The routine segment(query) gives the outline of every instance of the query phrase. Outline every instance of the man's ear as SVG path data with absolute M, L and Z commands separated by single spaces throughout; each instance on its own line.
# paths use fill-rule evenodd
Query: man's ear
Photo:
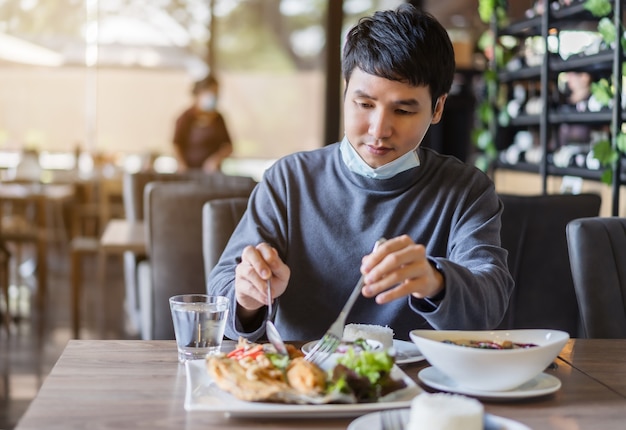
M 444 94 L 438 98 L 434 108 L 433 114 L 431 122 L 433 124 L 437 124 L 441 119 L 443 113 L 445 102 L 447 98 L 448 94 Z

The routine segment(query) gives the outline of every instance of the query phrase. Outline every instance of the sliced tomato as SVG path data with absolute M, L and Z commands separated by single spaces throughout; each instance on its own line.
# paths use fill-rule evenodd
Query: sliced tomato
M 226 357 L 239 360 L 246 357 L 255 358 L 261 354 L 263 354 L 263 346 L 258 344 L 250 348 L 244 348 L 244 347 L 236 349 L 228 353 Z

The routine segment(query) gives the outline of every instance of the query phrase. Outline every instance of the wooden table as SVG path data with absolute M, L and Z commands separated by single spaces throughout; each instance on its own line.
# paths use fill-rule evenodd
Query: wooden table
M 177 364 L 176 346 L 174 341 L 85 341 L 70 342 L 17 427 L 17 430 L 46 429 L 82 429 L 87 428 L 110 429 L 181 429 L 192 430 L 229 429 L 233 430 L 252 429 L 345 429 L 352 419 L 314 419 L 300 420 L 262 419 L 227 419 L 221 414 L 200 411 L 186 412 L 183 407 L 186 387 L 184 366 Z M 562 387 L 557 393 L 540 398 L 500 403 L 483 402 L 487 412 L 520 421 L 536 430 L 586 430 L 621 430 L 625 427 L 626 409 L 626 396 L 620 389 L 624 383 L 622 377 L 626 371 L 626 340 L 571 340 L 563 351 L 563 359 L 557 359 L 557 369 L 547 371 L 562 380 Z M 612 362 L 610 370 L 616 372 L 619 377 L 597 380 L 584 369 L 600 374 L 606 361 Z M 404 366 L 405 373 L 415 379 L 418 371 L 428 364 L 422 362 Z
M 100 245 L 105 252 L 110 253 L 122 253 L 129 251 L 139 254 L 145 254 L 146 250 L 146 245 L 145 226 L 143 221 L 129 221 L 125 219 L 112 219 L 107 224 L 100 240 Z
M 618 340 L 586 339 L 586 340 L 568 344 L 559 355 L 567 362 L 577 369 L 609 387 L 616 392 L 626 398 L 626 340 Z M 623 417 L 626 419 L 626 410 Z M 626 422 L 623 427 L 626 428 Z

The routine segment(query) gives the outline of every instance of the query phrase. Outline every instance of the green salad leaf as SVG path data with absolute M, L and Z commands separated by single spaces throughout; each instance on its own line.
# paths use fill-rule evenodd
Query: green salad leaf
M 276 353 L 266 353 L 265 355 L 275 367 L 279 369 L 284 370 L 286 369 L 290 361 L 290 357 L 288 355 L 284 355 Z
M 329 387 L 329 392 L 336 391 L 353 395 L 358 402 L 375 402 L 382 396 L 406 386 L 404 381 L 391 379 L 391 370 L 394 364 L 394 358 L 386 351 L 370 351 L 364 350 L 358 352 L 351 348 L 337 359 L 337 364 L 332 371 L 331 380 Z
M 357 353 L 352 349 L 348 349 L 346 353 L 337 359 L 338 364 L 342 364 L 350 369 L 354 370 L 359 376 L 367 377 L 370 382 L 374 384 L 385 374 L 391 371 L 394 363 L 393 358 L 385 351 L 364 351 Z

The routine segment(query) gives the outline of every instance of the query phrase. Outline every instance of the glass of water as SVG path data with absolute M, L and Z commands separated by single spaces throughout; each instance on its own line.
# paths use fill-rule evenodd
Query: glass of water
M 229 306 L 229 301 L 227 297 L 221 296 L 212 296 L 200 294 L 173 295 L 169 300 L 178 352 L 178 358 L 181 363 L 188 360 L 203 359 L 209 354 L 220 352 Z

